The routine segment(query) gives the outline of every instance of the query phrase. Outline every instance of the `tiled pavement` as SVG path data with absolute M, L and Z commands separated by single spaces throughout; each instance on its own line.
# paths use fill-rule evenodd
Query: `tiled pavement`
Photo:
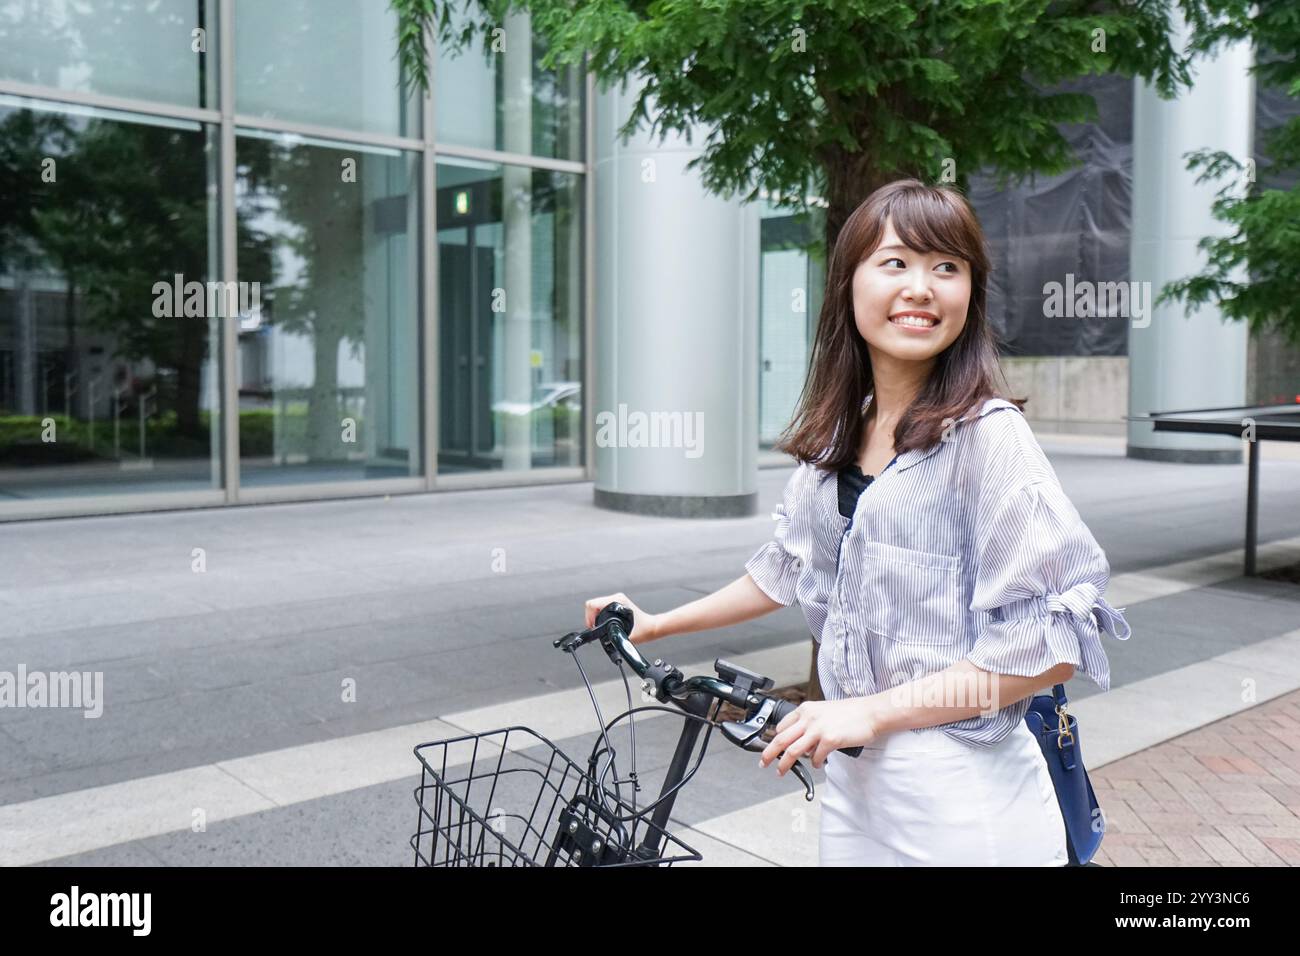
M 1101 865 L 1134 866 L 1300 866 L 1300 691 L 1295 691 L 1090 771 L 1089 775 L 1106 818 L 1107 833 L 1095 861 Z

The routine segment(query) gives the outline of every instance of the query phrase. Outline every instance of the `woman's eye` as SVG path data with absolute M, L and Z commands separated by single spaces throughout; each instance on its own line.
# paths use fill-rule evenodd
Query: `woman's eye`
M 905 268 L 905 264 L 901 258 L 896 257 L 892 257 L 882 262 L 882 265 L 888 265 L 891 263 L 896 262 Z M 951 266 L 951 273 L 959 273 L 961 268 L 952 262 L 945 262 L 940 264 L 942 266 Z

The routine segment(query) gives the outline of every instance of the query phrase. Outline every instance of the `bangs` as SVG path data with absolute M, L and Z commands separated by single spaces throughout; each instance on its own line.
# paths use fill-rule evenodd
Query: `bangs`
M 941 192 L 925 189 L 900 190 L 887 201 L 882 211 L 880 231 L 883 235 L 885 219 L 891 220 L 901 243 L 920 253 L 937 253 L 955 256 L 966 260 L 977 273 L 988 272 L 988 256 L 980 241 L 980 232 L 971 221 L 968 210 Z

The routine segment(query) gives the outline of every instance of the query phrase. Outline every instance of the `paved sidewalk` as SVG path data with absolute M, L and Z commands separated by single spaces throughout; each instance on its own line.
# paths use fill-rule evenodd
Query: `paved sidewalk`
M 1300 866 L 1300 691 L 1294 691 L 1089 772 L 1109 829 L 1095 860 L 1102 865 L 1133 866 Z
M 773 536 L 770 512 L 790 474 L 789 467 L 760 470 L 756 516 L 703 522 L 630 515 L 593 508 L 590 483 L 18 523 L 0 526 L 0 669 L 103 674 L 103 717 L 89 720 L 75 707 L 0 707 L 0 864 L 167 865 L 410 865 L 416 743 L 519 723 L 535 726 L 569 754 L 588 754 L 594 741 L 592 705 L 571 658 L 554 650 L 553 639 L 573 629 L 585 598 L 622 589 L 647 611 L 676 607 L 736 580 L 747 557 Z M 1250 861 L 1265 857 L 1234 825 L 1283 863 L 1295 863 L 1295 811 L 1287 801 L 1298 767 L 1269 741 L 1241 738 L 1247 746 L 1190 753 L 1188 741 L 1263 713 L 1300 691 L 1300 586 L 1241 575 L 1245 465 L 1186 466 L 1124 458 L 1122 447 L 1047 440 L 1044 447 L 1072 500 L 1106 551 L 1112 572 L 1106 597 L 1129 618 L 1132 640 L 1105 642 L 1113 681 L 1107 694 L 1083 677 L 1068 683 L 1071 707 L 1085 729 L 1085 755 L 1113 824 L 1101 861 L 1121 865 L 1161 860 L 1160 852 L 1228 856 L 1213 836 Z M 793 780 L 759 772 L 752 754 L 718 743 L 673 813 L 674 823 L 708 865 L 816 865 L 819 809 Z M 656 652 L 695 673 L 726 657 L 787 683 L 807 674 L 807 628 L 801 609 L 792 606 L 733 627 L 666 638 Z M 1260 472 L 1261 567 L 1300 562 L 1300 461 L 1276 460 Z M 680 726 L 666 719 L 637 722 L 638 772 L 653 780 L 667 766 Z M 1271 776 L 1245 781 L 1255 789 L 1225 800 L 1225 764 L 1188 764 L 1198 756 L 1252 761 Z M 614 708 L 626 692 L 598 650 L 587 670 Z M 1162 826 L 1190 809 L 1206 815 L 1191 835 Z M 1241 701 L 1243 681 L 1253 681 L 1261 707 Z M 1163 761 L 1192 784 L 1150 769 Z

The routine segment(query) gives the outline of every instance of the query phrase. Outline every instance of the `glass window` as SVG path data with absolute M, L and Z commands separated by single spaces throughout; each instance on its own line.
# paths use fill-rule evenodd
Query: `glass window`
M 440 143 L 495 149 L 513 153 L 582 161 L 585 155 L 583 134 L 585 88 L 581 71 L 570 67 L 558 72 L 541 70 L 538 65 L 546 50 L 542 39 L 533 36 L 528 13 L 511 14 L 497 34 L 480 35 L 457 54 L 442 45 L 438 48 L 434 77 L 437 138 Z M 452 27 L 464 25 L 466 14 L 462 8 L 451 16 Z
M 419 156 L 400 150 L 353 146 L 293 136 L 241 131 L 237 141 L 237 207 L 240 280 L 259 282 L 260 313 L 240 325 L 239 374 L 241 485 L 404 477 L 420 474 L 419 336 L 418 332 Z
M 438 269 L 440 345 L 438 469 L 440 473 L 582 465 L 582 180 L 578 175 L 463 160 L 443 160 L 437 166 Z
M 383 0 L 260 0 L 238 3 L 234 9 L 235 49 L 235 107 L 240 116 L 274 119 L 381 134 L 421 137 L 418 99 L 403 91 L 396 49 L 396 15 Z
M 196 490 L 220 487 L 218 342 L 220 317 L 207 288 L 217 273 L 216 207 L 207 183 L 216 181 L 217 131 L 197 124 L 0 96 L 0 153 L 18 173 L 0 191 L 0 509 L 4 500 L 165 490 Z
M 760 303 L 759 336 L 760 340 L 759 407 L 760 447 L 770 447 L 791 420 L 805 381 L 824 284 L 823 258 L 820 254 L 823 215 L 816 206 L 804 214 L 778 208 L 763 200 L 760 205 Z
M 198 0 L 0 0 L 0 78 L 66 90 L 149 100 L 192 107 L 215 108 L 217 87 L 217 23 L 215 3 Z

